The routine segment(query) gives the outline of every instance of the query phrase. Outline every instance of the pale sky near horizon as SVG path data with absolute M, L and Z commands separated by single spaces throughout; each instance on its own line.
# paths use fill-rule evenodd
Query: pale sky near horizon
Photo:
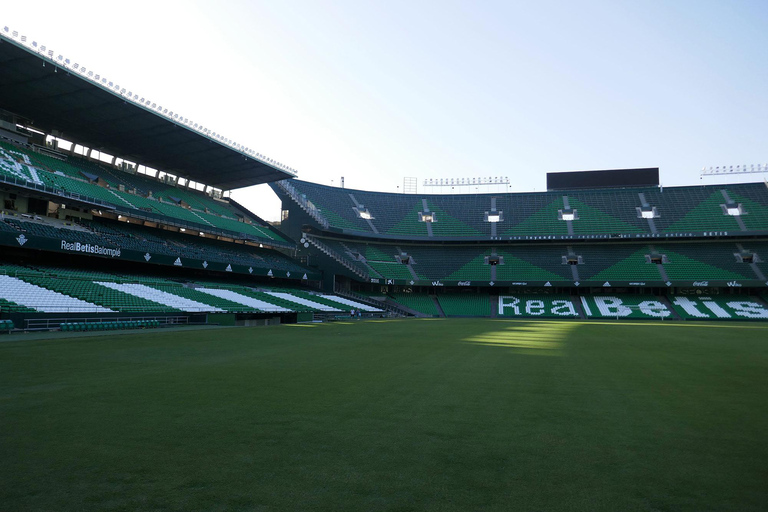
M 348 188 L 393 192 L 402 190 L 403 177 L 417 177 L 420 193 L 425 178 L 510 177 L 510 191 L 544 190 L 546 171 L 660 166 L 663 185 L 687 185 L 728 180 L 698 177 L 701 167 L 768 163 L 768 1 L 531 2 L 469 1 L 143 1 L 44 1 L 7 3 L 0 13 L 0 26 L 8 26 L 83 65 L 234 140 L 299 170 L 299 179 L 336 186 L 343 175 Z M 279 202 L 266 185 L 234 192 L 233 196 L 268 221 L 279 219 Z M 766 176 L 755 174 L 740 178 L 755 182 Z

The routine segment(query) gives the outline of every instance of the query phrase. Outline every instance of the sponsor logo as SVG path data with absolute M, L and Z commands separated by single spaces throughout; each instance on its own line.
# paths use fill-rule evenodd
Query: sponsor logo
M 370 282 L 374 284 L 379 284 L 380 282 L 381 281 L 377 278 L 372 278 L 371 277 Z
M 444 285 L 441 281 L 437 280 L 439 281 L 432 281 L 432 285 L 437 287 L 438 286 L 444 286 Z
M 24 234 L 21 234 L 20 236 L 16 238 L 16 239 L 20 246 L 23 246 L 28 240 Z
M 394 285 L 395 283 L 394 284 L 394 279 L 387 279 L 386 282 L 387 285 Z
M 574 283 L 575 286 L 579 286 L 580 284 L 581 283 L 577 281 L 575 282 Z
M 232 272 L 232 269 L 231 264 L 228 264 L 226 268 L 225 267 L 225 271 L 230 272 Z
M 459 281 L 457 284 L 457 286 L 471 286 L 471 281 Z
M 629 285 L 636 286 L 644 286 L 647 284 L 644 282 L 630 282 Z
M 525 286 L 529 284 L 526 282 L 513 282 L 512 285 L 521 286 Z M 490 284 L 493 285 L 493 283 Z
M 668 280 L 665 284 L 667 285 L 665 286 L 669 286 L 668 287 L 672 285 L 673 284 L 669 281 Z
M 251 274 L 253 273 L 253 268 L 251 267 L 250 266 L 248 270 L 250 275 Z
M 553 286 L 550 284 L 552 283 L 548 281 L 548 283 L 547 281 L 544 285 L 544 287 L 549 287 Z
M 413 281 L 412 279 L 410 282 L 410 285 L 414 285 L 415 283 L 414 279 Z
M 695 281 L 697 282 L 693 282 L 693 286 L 702 287 L 710 286 L 708 281 Z
M 498 316 L 535 316 L 572 317 L 578 317 L 579 315 L 572 301 L 560 299 L 552 300 L 541 298 L 522 297 L 512 296 L 500 296 L 498 304 Z
M 270 269 L 267 274 L 267 276 L 272 277 L 273 277 L 273 271 Z
M 182 263 L 179 257 L 177 257 L 173 264 L 175 266 L 182 266 Z
M 151 258 L 151 255 L 148 253 L 147 252 L 144 256 L 145 261 L 149 262 Z
M 308 277 L 306 273 L 305 273 L 302 278 L 302 280 L 308 280 Z
M 203 268 L 206 268 L 206 270 L 208 265 L 207 261 L 204 261 L 202 264 Z
M 494 286 L 495 284 L 496 283 L 492 281 L 488 284 L 491 286 Z
M 728 281 L 727 284 L 730 287 L 742 287 L 742 284 L 741 284 L 736 281 Z
M 291 275 L 290 271 L 287 271 L 286 273 L 286 277 L 290 277 Z
M 607 280 L 603 285 L 603 287 L 609 287 L 611 286 L 609 282 Z
M 78 242 L 68 242 L 62 239 L 61 244 L 61 249 L 66 251 L 79 252 L 103 256 L 117 257 L 121 256 L 121 248 L 110 248 L 97 245 Z

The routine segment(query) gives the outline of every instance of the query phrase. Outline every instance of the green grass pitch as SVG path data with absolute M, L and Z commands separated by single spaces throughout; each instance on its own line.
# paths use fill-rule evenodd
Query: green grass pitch
M 768 506 L 768 328 L 757 324 L 643 324 L 624 322 L 536 322 L 471 319 L 467 320 L 396 320 L 172 332 L 150 331 L 127 335 L 0 343 L 0 511 L 126 510 L 469 511 L 489 510 L 638 511 L 766 510 Z

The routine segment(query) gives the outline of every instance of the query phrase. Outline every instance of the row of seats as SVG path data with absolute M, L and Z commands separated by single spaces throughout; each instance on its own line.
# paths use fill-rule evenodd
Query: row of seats
M 64 323 L 60 324 L 61 331 L 66 332 L 100 331 L 103 330 L 114 330 L 156 328 L 160 326 L 159 320 L 147 320 L 125 321 L 121 321 L 82 322 Z
M 0 333 L 12 331 L 15 327 L 14 322 L 10 320 L 0 320 Z

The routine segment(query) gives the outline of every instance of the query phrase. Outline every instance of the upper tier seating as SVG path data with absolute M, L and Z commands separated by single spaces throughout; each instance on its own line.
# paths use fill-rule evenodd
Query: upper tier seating
M 491 223 L 486 221 L 486 214 L 495 211 L 501 215 L 501 220 L 495 224 L 495 236 L 505 238 L 568 235 L 623 235 L 652 234 L 651 222 L 640 215 L 640 208 L 654 208 L 657 216 L 651 220 L 657 233 L 696 234 L 712 231 L 737 232 L 755 230 L 768 230 L 768 188 L 762 183 L 659 188 L 655 187 L 600 190 L 528 193 L 462 194 L 437 195 L 423 194 L 394 194 L 335 188 L 292 179 L 287 182 L 298 197 L 296 201 L 307 201 L 316 207 L 333 228 L 366 236 L 391 235 L 398 239 L 459 238 L 489 239 L 492 235 Z M 736 218 L 724 212 L 723 204 L 741 205 L 744 231 Z M 427 212 L 435 214 L 430 227 L 418 217 Z M 562 220 L 562 214 L 572 210 L 575 217 L 572 221 Z M 372 218 L 368 221 L 360 217 L 359 211 L 366 211 Z M 279 183 L 272 187 L 279 192 L 284 193 Z
M 63 160 L 39 153 L 30 149 L 0 141 L 0 175 L 48 186 L 55 191 L 62 191 L 86 199 L 90 198 L 114 205 L 119 210 L 130 214 L 132 210 L 140 210 L 142 215 L 160 219 L 164 216 L 186 222 L 201 229 L 207 228 L 225 230 L 263 240 L 285 243 L 285 239 L 264 224 L 241 222 L 243 214 L 232 207 L 196 191 L 175 187 L 139 174 L 132 174 L 81 158 L 71 157 Z

